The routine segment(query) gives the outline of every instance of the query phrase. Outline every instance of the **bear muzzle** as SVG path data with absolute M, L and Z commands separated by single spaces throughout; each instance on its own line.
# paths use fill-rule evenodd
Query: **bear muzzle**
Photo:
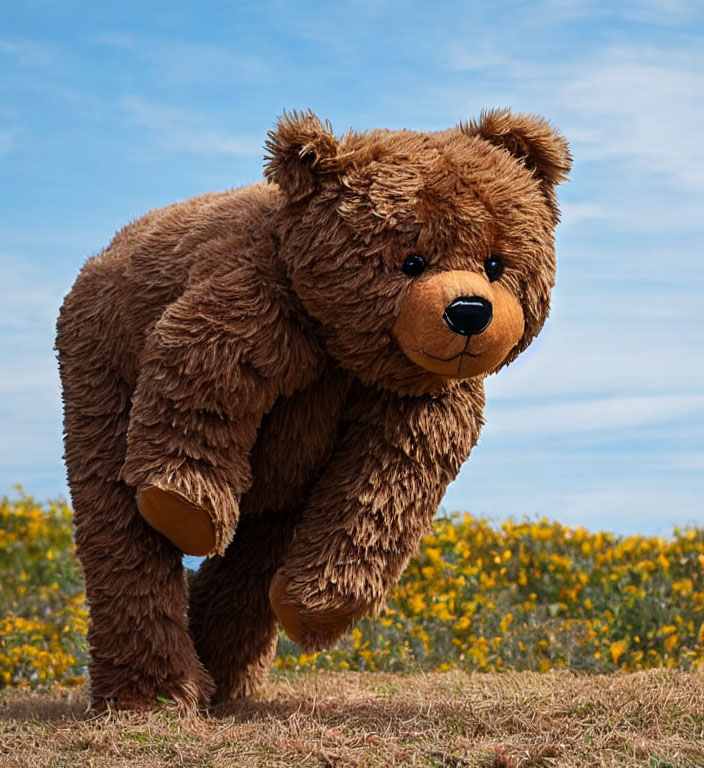
M 474 272 L 455 270 L 420 277 L 412 282 L 402 300 L 393 331 L 404 354 L 413 362 L 431 372 L 453 378 L 468 378 L 489 373 L 497 369 L 522 336 L 524 328 L 523 312 L 519 302 L 509 290 L 498 282 L 490 283 L 484 276 Z

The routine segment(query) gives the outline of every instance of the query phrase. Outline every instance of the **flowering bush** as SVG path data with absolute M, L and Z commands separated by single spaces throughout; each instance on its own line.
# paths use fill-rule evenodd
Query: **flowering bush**
M 10 502 L 6 497 L 0 503 L 0 659 L 0 685 L 27 683 L 34 685 L 51 682 L 73 683 L 82 681 L 86 663 L 86 649 L 85 640 L 87 612 L 84 606 L 80 569 L 74 554 L 70 510 L 64 502 L 36 503 L 33 497 L 20 493 L 19 500 Z
M 676 530 L 671 539 L 637 536 L 622 537 L 563 526 L 546 520 L 517 522 L 510 520 L 495 528 L 485 520 L 466 516 L 439 519 L 389 599 L 387 611 L 377 620 L 363 620 L 334 650 L 308 656 L 282 635 L 276 666 L 282 670 L 318 668 L 384 670 L 468 668 L 478 670 L 527 669 L 543 671 L 557 667 L 594 672 L 677 666 L 688 669 L 704 666 L 704 529 Z M 73 549 L 70 510 L 63 502 L 38 503 L 22 493 L 17 501 L 2 500 L 0 511 L 0 685 L 80 682 L 85 674 L 87 656 L 85 636 L 87 618 L 78 566 Z
M 618 537 L 609 533 L 595 533 L 545 520 L 517 522 L 509 520 L 496 529 L 485 520 L 466 515 L 436 520 L 432 533 L 424 539 L 418 557 L 412 562 L 389 599 L 387 610 L 378 620 L 360 622 L 348 638 L 332 651 L 309 656 L 296 654 L 292 643 L 283 642 L 276 665 L 283 668 L 319 667 L 397 670 L 417 666 L 442 670 L 457 667 L 479 670 L 524 669 L 543 671 L 557 667 L 594 672 L 641 669 L 658 666 L 701 667 L 704 663 L 704 529 L 675 530 L 672 539 L 638 536 Z

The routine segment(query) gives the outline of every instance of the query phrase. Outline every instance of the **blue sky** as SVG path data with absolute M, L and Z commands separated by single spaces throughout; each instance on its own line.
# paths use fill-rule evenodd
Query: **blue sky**
M 56 313 L 82 262 L 105 246 L 117 228 L 151 208 L 209 190 L 244 185 L 260 178 L 264 135 L 284 108 L 312 108 L 339 131 L 377 127 L 439 130 L 496 105 L 545 115 L 565 133 L 576 158 L 571 183 L 561 188 L 563 219 L 558 236 L 558 280 L 551 316 L 541 337 L 519 361 L 488 382 L 487 424 L 480 443 L 446 496 L 445 506 L 495 518 L 544 515 L 569 523 L 624 532 L 668 534 L 674 524 L 704 523 L 704 162 L 700 136 L 704 122 L 704 11 L 701 3 L 678 0 L 621 3 L 559 0 L 536 2 L 198 2 L 23 2 L 3 9 L 0 46 L 0 495 L 17 483 L 41 498 L 67 495 L 62 459 L 60 394 L 52 346 Z

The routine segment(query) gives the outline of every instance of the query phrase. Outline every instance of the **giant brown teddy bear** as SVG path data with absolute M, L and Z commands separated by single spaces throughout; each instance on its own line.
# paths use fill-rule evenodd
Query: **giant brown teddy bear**
M 194 198 L 147 214 L 119 231 L 108 248 L 85 264 L 60 313 L 57 341 L 64 398 L 66 460 L 75 513 L 76 539 L 90 606 L 90 684 L 95 706 L 154 707 L 161 697 L 194 706 L 249 695 L 262 683 L 275 652 L 278 624 L 307 650 L 329 646 L 361 615 L 377 613 L 428 528 L 442 496 L 479 437 L 484 399 L 482 378 L 512 361 L 532 341 L 546 319 L 555 269 L 553 232 L 559 216 L 554 189 L 571 168 L 567 143 L 538 117 L 496 111 L 441 133 L 377 130 L 337 137 L 311 113 L 285 115 L 270 136 L 264 183 Z M 210 556 L 187 586 L 182 553 Z

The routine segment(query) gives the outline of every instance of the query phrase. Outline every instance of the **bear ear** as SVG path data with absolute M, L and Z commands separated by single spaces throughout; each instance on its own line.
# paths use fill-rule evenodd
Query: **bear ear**
M 278 184 L 291 201 L 298 201 L 315 192 L 319 175 L 332 168 L 339 146 L 338 141 L 332 133 L 332 126 L 327 120 L 324 125 L 311 110 L 300 113 L 295 111 L 288 113 L 284 112 L 277 122 L 275 129 L 269 132 L 266 148 L 264 175 L 268 182 Z
M 468 123 L 460 124 L 460 128 L 467 136 L 477 136 L 507 151 L 522 162 L 540 181 L 551 206 L 556 209 L 554 194 L 554 187 L 562 181 L 566 180 L 571 167 L 572 161 L 567 141 L 545 120 L 537 116 L 518 113 L 514 114 L 508 109 L 483 110 L 478 123 L 472 120 Z

